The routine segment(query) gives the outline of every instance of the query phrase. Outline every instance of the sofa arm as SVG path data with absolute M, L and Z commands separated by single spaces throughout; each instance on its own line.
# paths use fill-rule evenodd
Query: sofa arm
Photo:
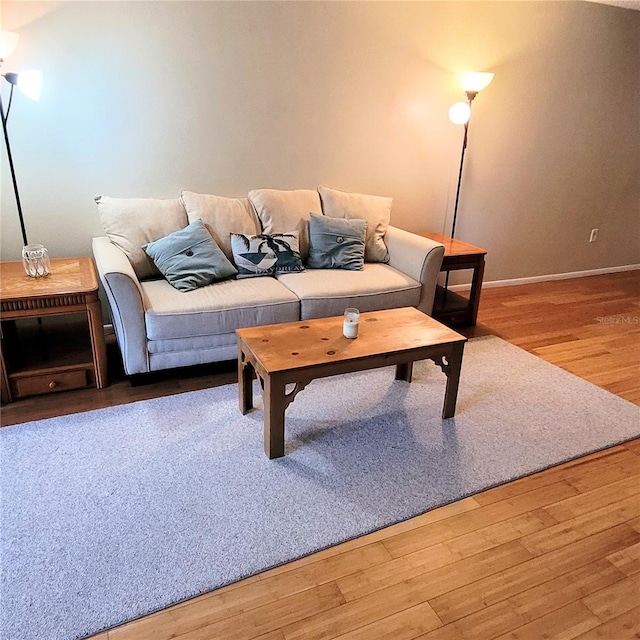
M 437 281 L 444 254 L 444 245 L 416 234 L 389 225 L 385 238 L 390 258 L 389 265 L 395 268 L 418 281 L 422 284 L 421 294 L 418 309 L 428 314 L 432 313 Z
M 110 306 L 113 325 L 123 360 L 125 372 L 129 375 L 149 372 L 149 362 L 142 290 L 140 284 L 131 264 L 125 254 L 106 237 L 95 237 L 92 242 L 93 252 L 99 276 L 106 293 Z

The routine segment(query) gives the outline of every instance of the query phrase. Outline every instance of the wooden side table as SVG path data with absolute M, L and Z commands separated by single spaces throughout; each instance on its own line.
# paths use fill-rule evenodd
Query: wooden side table
M 423 233 L 419 235 L 441 243 L 445 246 L 445 251 L 441 271 L 446 273 L 457 270 L 472 269 L 473 273 L 471 287 L 468 298 L 439 286 L 437 287 L 432 316 L 437 320 L 451 327 L 475 326 L 476 324 L 484 271 L 486 250 L 480 247 L 437 233 Z
M 50 275 L 42 278 L 31 278 L 26 275 L 21 262 L 0 262 L 0 309 L 2 324 L 2 337 L 0 353 L 1 375 L 1 398 L 4 403 L 22 397 L 90 386 L 102 388 L 108 384 L 106 351 L 100 301 L 98 295 L 98 279 L 93 261 L 89 257 L 52 259 Z M 54 317 L 78 313 L 85 314 L 88 322 L 84 321 L 78 332 L 78 325 L 55 321 Z M 41 318 L 41 324 L 25 323 L 28 318 Z M 85 334 L 86 348 L 82 348 L 81 332 Z

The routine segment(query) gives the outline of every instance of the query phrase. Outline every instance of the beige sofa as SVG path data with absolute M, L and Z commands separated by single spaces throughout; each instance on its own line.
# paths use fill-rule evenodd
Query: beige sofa
M 100 278 L 110 305 L 113 325 L 127 375 L 138 374 L 171 368 L 234 359 L 237 355 L 235 330 L 239 328 L 342 314 L 346 306 L 368 311 L 413 305 L 429 315 L 432 309 L 436 283 L 444 251 L 443 245 L 390 225 L 391 199 L 347 193 L 321 187 L 317 190 L 258 190 L 250 192 L 248 198 L 226 198 L 183 191 L 179 199 L 170 200 L 95 198 L 106 236 L 93 238 L 93 251 Z M 214 240 L 229 259 L 233 260 L 229 233 L 266 234 L 298 230 L 302 260 L 309 255 L 309 214 L 366 220 L 365 264 L 362 270 L 313 269 L 267 277 L 229 278 L 185 293 L 176 289 L 158 273 L 141 247 L 184 227 L 195 220 L 201 219 Z

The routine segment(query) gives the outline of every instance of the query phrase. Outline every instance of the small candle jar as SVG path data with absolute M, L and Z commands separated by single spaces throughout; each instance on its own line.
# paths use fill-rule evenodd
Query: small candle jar
M 344 310 L 343 335 L 347 338 L 357 338 L 358 335 L 359 321 L 360 314 L 358 309 L 354 308 L 348 308 Z
M 47 276 L 50 271 L 50 262 L 47 249 L 42 244 L 31 244 L 23 247 L 22 252 L 22 259 L 25 272 L 28 276 L 36 278 Z

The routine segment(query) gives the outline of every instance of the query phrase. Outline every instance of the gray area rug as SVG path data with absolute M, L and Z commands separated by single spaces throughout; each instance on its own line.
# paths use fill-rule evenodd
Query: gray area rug
M 245 416 L 239 414 L 236 384 L 1 429 L 1 638 L 16 640 L 80 638 L 309 553 L 402 520 L 486 488 L 640 435 L 640 408 L 500 340 L 492 337 L 471 340 L 466 347 L 456 418 L 441 421 L 445 377 L 431 361 L 416 363 L 412 384 L 394 380 L 393 367 L 312 382 L 287 409 L 286 457 L 270 462 L 263 453 L 261 400 L 256 398 L 257 410 Z

